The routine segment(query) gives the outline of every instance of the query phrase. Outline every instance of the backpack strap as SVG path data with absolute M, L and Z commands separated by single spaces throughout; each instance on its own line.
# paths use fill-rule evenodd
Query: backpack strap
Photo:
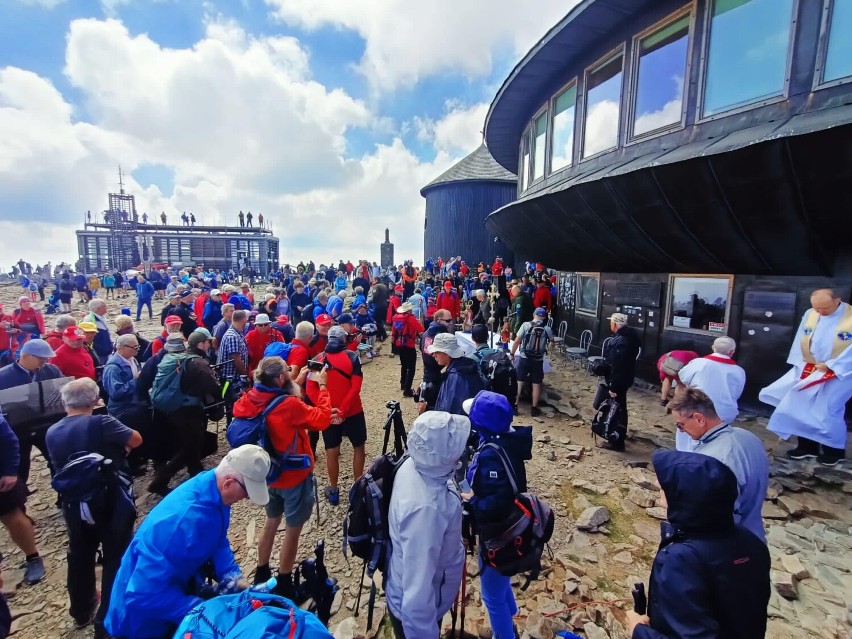
M 511 462 L 506 456 L 505 451 L 498 445 L 493 442 L 488 442 L 482 446 L 479 452 L 481 454 L 482 451 L 487 448 L 492 449 L 496 452 L 502 463 L 509 479 L 512 488 L 513 494 L 516 498 L 519 494 L 519 492 L 515 475 Z

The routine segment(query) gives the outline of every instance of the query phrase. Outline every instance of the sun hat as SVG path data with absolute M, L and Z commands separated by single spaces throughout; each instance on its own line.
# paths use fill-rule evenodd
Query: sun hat
M 513 432 L 511 425 L 513 418 L 513 409 L 508 400 L 504 395 L 490 391 L 482 390 L 475 397 L 465 400 L 462 404 L 463 410 L 469 415 L 472 425 L 479 430 L 485 430 L 497 434 Z
M 412 304 L 405 302 L 398 307 L 397 311 L 400 313 L 405 313 L 410 312 L 414 309 L 413 308 Z
M 465 356 L 464 350 L 459 346 L 458 341 L 455 335 L 451 333 L 440 333 L 435 336 L 433 343 L 427 347 L 427 353 L 432 354 L 436 352 L 442 352 L 453 358 L 459 358 Z
M 257 505 L 266 505 L 269 501 L 269 496 L 266 479 L 270 468 L 270 458 L 268 453 L 259 446 L 252 444 L 247 444 L 231 450 L 224 458 L 234 471 L 240 474 L 249 499 Z
M 255 325 L 266 325 L 272 323 L 268 315 L 264 313 L 259 313 L 255 319 Z
M 29 355 L 41 358 L 51 358 L 55 356 L 55 353 L 49 344 L 45 340 L 39 339 L 31 339 L 24 344 L 20 351 L 20 355 Z
M 97 333 L 98 331 L 97 325 L 93 322 L 83 321 L 78 324 L 78 328 L 79 328 L 86 333 Z

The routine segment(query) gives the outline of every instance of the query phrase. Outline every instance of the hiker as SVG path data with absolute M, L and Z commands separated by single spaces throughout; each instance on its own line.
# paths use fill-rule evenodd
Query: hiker
M 470 420 L 465 416 L 436 411 L 431 411 L 417 417 L 408 434 L 408 447 L 410 459 L 402 463 L 396 473 L 388 511 L 389 532 L 392 548 L 384 583 L 390 617 L 396 639 L 439 639 L 440 621 L 450 609 L 461 582 L 466 552 L 462 541 L 462 507 L 459 495 L 450 480 L 465 449 L 470 432 Z
M 723 637 L 727 639 L 752 639 L 765 637 L 770 589 L 770 557 L 767 547 L 748 530 L 733 522 L 737 489 L 736 477 L 722 462 L 707 456 L 687 452 L 658 450 L 652 455 L 652 463 L 661 487 L 661 507 L 667 507 L 668 521 L 662 523 L 662 542 L 653 563 L 649 583 L 647 617 L 632 611 L 627 612 L 628 636 L 634 639 L 675 639 L 685 637 Z
M 470 417 L 471 427 L 479 436 L 477 452 L 466 476 L 472 491 L 461 496 L 469 502 L 470 512 L 476 525 L 499 524 L 513 513 L 516 492 L 527 492 L 525 461 L 532 458 L 532 426 L 512 427 L 513 407 L 505 396 L 489 391 L 480 391 L 474 398 L 464 401 L 464 409 Z M 484 561 L 480 555 L 480 582 L 483 604 L 488 612 L 494 639 L 514 639 L 513 617 L 518 611 L 511 584 L 511 577 L 503 575 Z M 501 459 L 501 453 L 509 463 L 510 478 Z M 480 543 L 480 551 L 484 552 L 484 545 Z M 499 446 L 499 452 L 492 446 Z
M 400 365 L 400 389 L 405 397 L 414 397 L 413 384 L 416 371 L 417 355 L 416 346 L 419 335 L 425 330 L 421 323 L 412 315 L 413 308 L 407 301 L 399 306 L 392 318 L 392 351 L 399 355 Z
M 105 415 L 93 416 L 93 410 L 100 400 L 99 389 L 96 383 L 87 377 L 63 385 L 61 393 L 67 416 L 51 426 L 46 435 L 46 442 L 53 466 L 59 471 L 80 453 L 96 453 L 111 461 L 111 465 L 124 475 L 131 488 L 122 495 L 118 486 L 108 486 L 105 502 L 85 501 L 86 510 L 82 510 L 81 503 L 62 495 L 62 510 L 68 532 L 67 569 L 67 586 L 70 603 L 69 611 L 78 630 L 94 622 L 94 639 L 105 639 L 107 635 L 103 625 L 109 605 L 113 582 L 123 554 L 131 539 L 136 515 L 128 464 L 126 460 L 127 453 L 141 445 L 142 436 L 113 417 Z M 96 589 L 95 558 L 99 548 L 102 548 L 102 576 L 100 598 Z
M 265 422 L 272 446 L 278 454 L 290 453 L 306 456 L 309 462 L 302 468 L 285 471 L 269 484 L 270 501 L 266 505 L 266 522 L 258 543 L 258 562 L 253 583 L 264 583 L 273 576 L 269 564 L 277 532 L 283 515 L 286 527 L 280 552 L 275 593 L 294 600 L 296 593 L 292 577 L 302 527 L 310 517 L 314 503 L 314 458 L 307 431 L 321 431 L 327 428 L 338 411 L 331 408 L 331 398 L 327 386 L 327 370 L 314 373 L 318 389 L 314 406 L 307 404 L 302 400 L 300 388 L 310 372 L 304 367 L 297 378 L 291 380 L 287 363 L 279 357 L 262 358 L 254 371 L 254 385 L 234 405 L 234 418 L 254 418 L 266 409 L 272 401 L 279 401 L 266 415 Z
M 257 445 L 246 445 L 232 450 L 221 460 L 216 469 L 200 473 L 182 484 L 153 508 L 142 522 L 123 557 L 113 588 L 105 625 L 110 635 L 127 639 L 169 638 L 187 613 L 203 601 L 200 593 L 225 594 L 244 589 L 247 585 L 237 564 L 227 536 L 232 505 L 246 498 L 263 507 L 269 500 L 266 479 L 270 466 L 269 455 Z M 216 590 L 201 590 L 208 575 L 217 582 Z
M 457 337 L 450 333 L 442 333 L 437 335 L 427 350 L 442 367 L 440 390 L 437 397 L 434 410 L 447 412 L 460 415 L 464 414 L 462 403 L 466 400 L 474 397 L 480 391 L 486 388 L 486 380 L 479 370 L 477 362 L 466 356 L 465 352 L 458 343 Z
M 518 382 L 518 398 L 522 394 L 525 383 L 531 383 L 531 408 L 530 415 L 534 417 L 540 415 L 539 405 L 544 374 L 544 359 L 548 345 L 553 339 L 552 331 L 545 323 L 547 316 L 547 310 L 542 307 L 534 310 L 533 321 L 523 323 L 518 330 L 516 337 L 510 348 L 512 357 L 516 359 L 516 363 Z

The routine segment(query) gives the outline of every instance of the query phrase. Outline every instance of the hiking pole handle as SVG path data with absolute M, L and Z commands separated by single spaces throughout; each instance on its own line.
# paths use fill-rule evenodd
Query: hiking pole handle
M 647 598 L 644 583 L 639 582 L 634 584 L 634 587 L 631 592 L 634 603 L 634 610 L 637 614 L 644 615 L 647 613 Z

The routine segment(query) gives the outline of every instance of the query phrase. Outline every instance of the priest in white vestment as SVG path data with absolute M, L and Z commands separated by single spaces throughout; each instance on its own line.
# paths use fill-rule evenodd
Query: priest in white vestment
M 831 289 L 818 289 L 811 296 L 812 309 L 805 312 L 786 362 L 793 367 L 784 376 L 760 392 L 759 400 L 777 407 L 769 422 L 769 429 L 785 439 L 795 435 L 798 439 L 798 445 L 786 454 L 793 459 L 817 458 L 823 465 L 832 466 L 845 460 L 847 429 L 844 417 L 846 403 L 852 396 L 852 306 L 844 302 Z

